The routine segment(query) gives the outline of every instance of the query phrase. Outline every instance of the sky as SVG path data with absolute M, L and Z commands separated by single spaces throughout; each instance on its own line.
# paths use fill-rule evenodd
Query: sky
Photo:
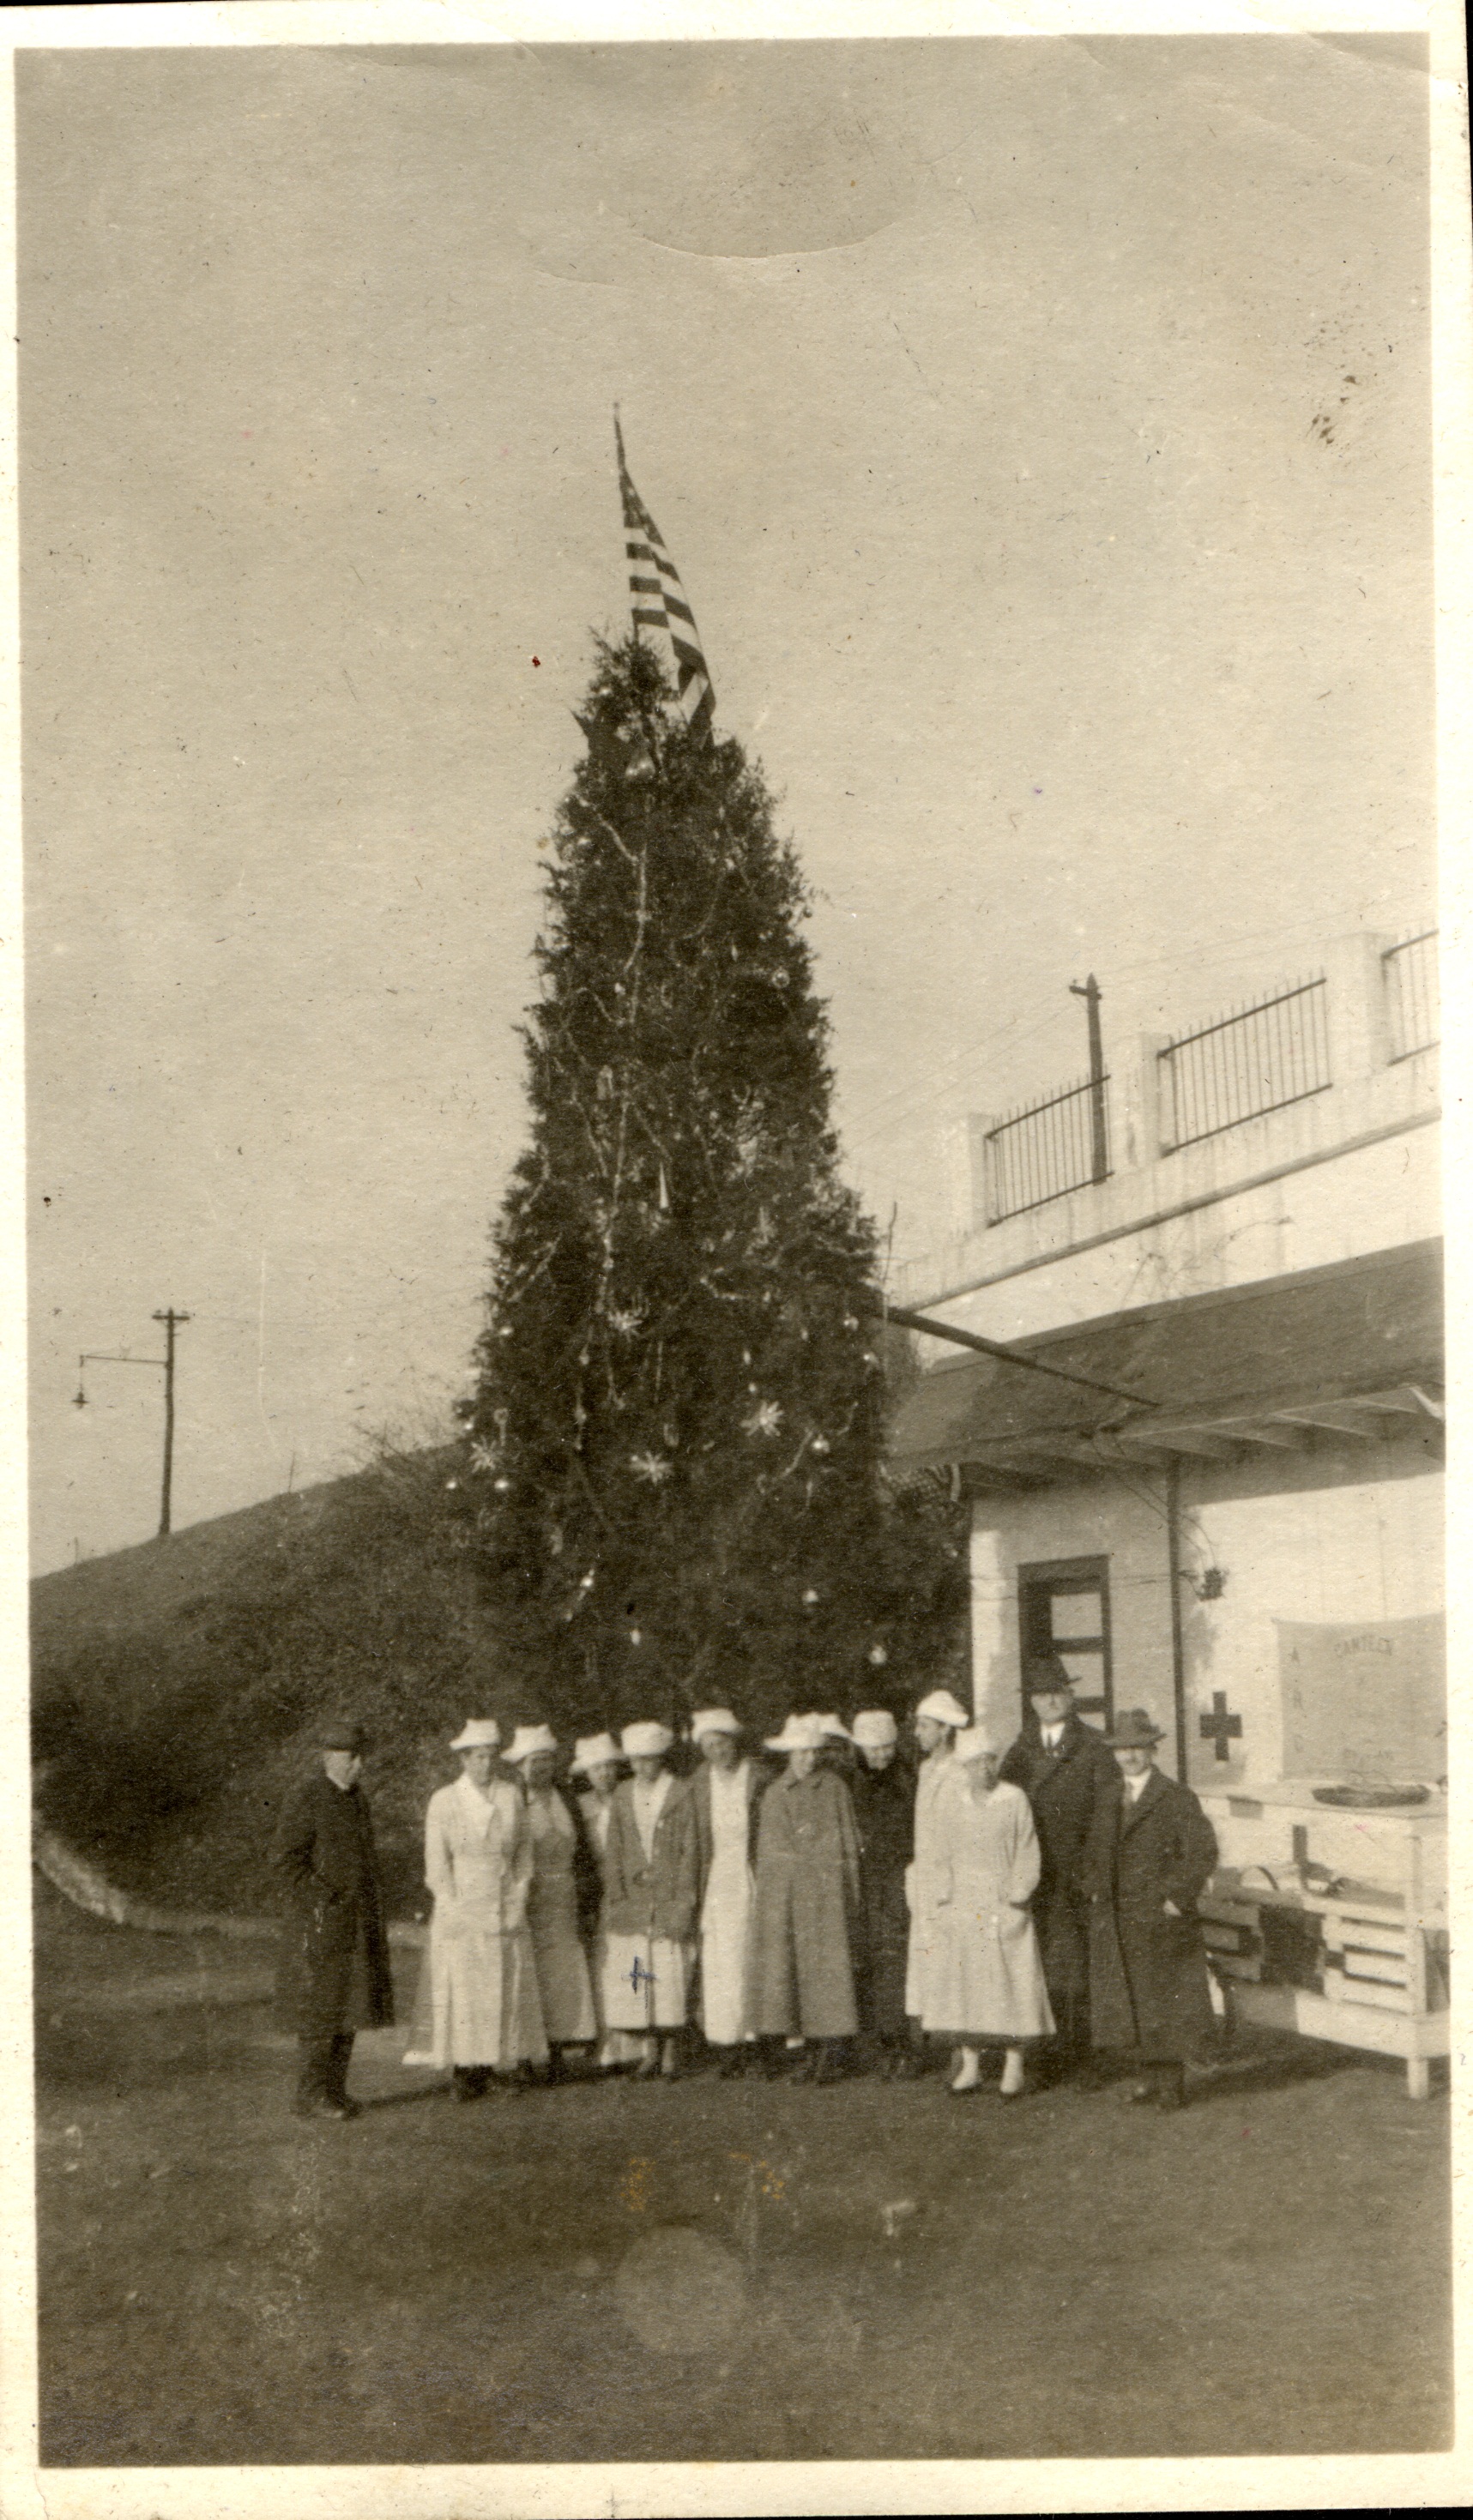
M 355 1467 L 377 1432 L 431 1439 L 467 1384 L 490 1223 L 526 1126 L 516 1023 L 529 996 L 545 835 L 574 765 L 593 637 L 625 624 L 611 414 L 698 614 L 723 732 L 760 759 L 811 882 L 847 1168 L 901 1256 L 929 1249 L 947 1225 L 944 1148 L 955 1122 L 1073 1082 L 1084 1066 L 1083 1013 L 1067 983 L 1097 972 L 1109 1050 L 1311 969 L 1325 939 L 1363 924 L 1404 935 L 1432 914 L 1432 624 L 1424 73 L 1409 38 L 1237 37 L 31 54 L 18 61 L 22 553 L 34 1569 L 147 1539 L 157 1522 L 161 1376 L 101 1363 L 73 1408 L 81 1350 L 159 1355 L 156 1307 L 188 1311 L 179 1338 L 176 1526 Z

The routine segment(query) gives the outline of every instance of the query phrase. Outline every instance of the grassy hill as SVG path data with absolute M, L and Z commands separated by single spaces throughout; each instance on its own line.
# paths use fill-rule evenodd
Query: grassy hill
M 32 1699 L 38 1809 L 71 1845 L 124 1888 L 159 1904 L 260 1910 L 273 1903 L 263 1859 L 283 1791 L 300 1772 L 312 1720 L 331 1706 L 351 1706 L 375 1734 L 368 1770 L 394 1912 L 411 1913 L 421 1905 L 420 1835 L 426 1794 L 454 1771 L 442 1743 L 468 1710 L 494 1707 L 497 1691 L 478 1637 L 467 1564 L 451 1552 L 436 1507 L 450 1457 L 432 1450 L 38 1578 L 32 1586 Z

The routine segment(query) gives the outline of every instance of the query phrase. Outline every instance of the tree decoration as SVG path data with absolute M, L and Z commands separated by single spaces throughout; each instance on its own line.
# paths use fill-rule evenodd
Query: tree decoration
M 876 1235 L 840 1176 L 830 1115 L 827 1027 L 801 929 L 809 906 L 793 849 L 774 832 L 768 795 L 738 745 L 687 727 L 651 646 L 603 647 L 579 722 L 588 745 L 553 827 L 536 961 L 540 988 L 524 1027 L 531 1129 L 500 1212 L 466 1452 L 487 1518 L 475 1532 L 480 1598 L 497 1666 L 567 1733 L 658 1712 L 672 1721 L 716 1695 L 770 1730 L 803 1687 L 837 1704 L 859 1690 L 875 1631 L 910 1638 L 916 1669 L 934 1671 L 937 1625 L 954 1621 L 962 1591 L 934 1524 L 892 1492 L 882 1471 L 887 1382 L 857 1331 L 876 1265 Z

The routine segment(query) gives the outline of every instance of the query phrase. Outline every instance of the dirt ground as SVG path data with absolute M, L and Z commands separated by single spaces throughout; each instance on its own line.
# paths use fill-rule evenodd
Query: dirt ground
M 950 2098 L 943 2079 L 814 2088 L 688 2079 L 672 2088 L 575 2084 L 452 2106 L 437 2078 L 399 2065 L 400 2033 L 360 2039 L 352 2082 L 369 2106 L 354 2125 L 300 2124 L 288 2113 L 292 2052 L 269 2023 L 266 1947 L 177 1942 L 96 1924 L 49 1900 L 39 1913 L 37 1990 L 42 2455 L 45 2465 L 1381 2452 L 1443 2449 L 1450 2438 L 1447 2102 L 1410 2102 L 1399 2067 L 1302 2043 L 1243 2045 L 1179 2117 L 1065 2090 L 1015 2104 Z

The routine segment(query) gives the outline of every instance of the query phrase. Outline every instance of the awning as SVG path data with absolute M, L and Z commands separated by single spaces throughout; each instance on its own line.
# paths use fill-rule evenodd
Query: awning
M 1431 1437 L 1441 1424 L 1443 1378 L 1442 1245 L 1432 1239 L 1237 1288 L 1147 1305 L 1011 1343 L 1020 1353 L 1139 1394 L 1138 1404 L 1107 1399 L 990 1357 L 945 1361 L 929 1370 L 899 1409 L 892 1431 L 891 1457 L 898 1468 L 956 1464 L 972 1486 L 1041 1484 L 1091 1468 L 1191 1456 L 1228 1461 L 1255 1452 L 1304 1450 L 1328 1437 L 1350 1445 L 1372 1440 L 1399 1422 L 1418 1424 Z

